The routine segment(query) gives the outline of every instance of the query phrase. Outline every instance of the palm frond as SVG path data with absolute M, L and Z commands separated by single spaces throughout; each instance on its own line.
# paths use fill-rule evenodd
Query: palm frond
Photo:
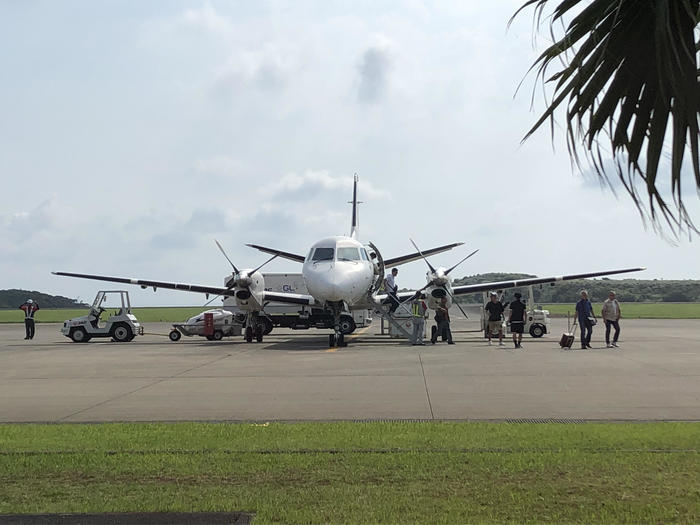
M 567 147 L 570 155 L 579 168 L 582 149 L 600 177 L 610 185 L 610 165 L 602 160 L 612 154 L 614 171 L 633 200 L 643 217 L 647 217 L 655 228 L 662 230 L 665 222 L 676 235 L 684 229 L 699 233 L 685 207 L 681 190 L 683 159 L 689 158 L 694 172 L 696 188 L 700 191 L 700 85 L 698 59 L 700 44 L 695 32 L 700 20 L 700 0 L 560 0 L 556 4 L 551 0 L 527 0 L 512 17 L 533 6 L 535 25 L 540 26 L 547 8 L 553 6 L 549 17 L 550 33 L 555 35 L 555 25 L 571 18 L 562 36 L 542 52 L 530 68 L 543 83 L 553 85 L 552 100 L 525 136 L 524 141 L 549 120 L 553 134 L 555 115 L 560 108 L 565 108 Z M 670 158 L 671 205 L 659 189 L 659 166 L 667 152 Z M 637 191 L 647 192 L 645 200 Z

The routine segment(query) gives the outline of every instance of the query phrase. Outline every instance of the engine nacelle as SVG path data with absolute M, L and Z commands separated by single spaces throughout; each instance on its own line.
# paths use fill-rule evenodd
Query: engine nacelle
M 237 306 L 243 310 L 261 310 L 263 306 L 263 294 L 265 287 L 263 275 L 259 271 L 250 272 L 253 270 L 241 270 L 238 274 L 234 291 L 234 296 L 236 300 Z

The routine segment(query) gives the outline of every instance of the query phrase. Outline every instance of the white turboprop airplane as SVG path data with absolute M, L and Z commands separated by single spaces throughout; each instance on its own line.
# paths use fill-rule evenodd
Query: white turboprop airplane
M 645 268 L 633 268 L 554 277 L 537 278 L 451 287 L 450 272 L 477 251 L 471 253 L 449 269 L 433 267 L 427 260 L 427 256 L 449 250 L 463 243 L 454 243 L 422 252 L 415 244 L 416 252 L 399 257 L 384 260 L 374 244 L 363 245 L 358 239 L 357 194 L 357 177 L 354 179 L 351 229 L 350 236 L 329 237 L 316 242 L 305 256 L 256 245 L 249 246 L 274 256 L 256 269 L 237 269 L 224 253 L 235 271 L 225 288 L 209 286 L 62 272 L 52 272 L 58 275 L 138 285 L 144 288 L 161 288 L 235 297 L 238 307 L 249 313 L 246 330 L 246 340 L 250 342 L 254 336 L 258 342 L 263 339 L 263 324 L 257 319 L 269 301 L 303 305 L 315 305 L 328 309 L 334 317 L 334 333 L 329 336 L 329 346 L 345 346 L 344 335 L 341 329 L 341 315 L 350 310 L 371 308 L 384 311 L 388 295 L 379 291 L 385 276 L 383 269 L 422 259 L 428 264 L 427 284 L 418 291 L 426 294 L 429 308 L 435 309 L 443 297 L 447 297 L 448 307 L 453 303 L 454 296 L 482 291 L 639 271 Z M 302 273 L 309 295 L 266 291 L 263 276 L 259 270 L 276 256 L 303 263 Z M 409 300 L 417 291 L 397 293 L 398 301 Z

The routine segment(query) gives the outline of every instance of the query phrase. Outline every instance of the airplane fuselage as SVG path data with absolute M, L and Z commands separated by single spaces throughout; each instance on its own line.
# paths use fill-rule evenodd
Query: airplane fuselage
M 352 237 L 338 236 L 320 240 L 312 246 L 303 264 L 302 274 L 309 293 L 320 303 L 345 303 L 349 308 L 363 304 L 367 304 L 369 292 L 375 279 L 375 268 L 364 245 Z

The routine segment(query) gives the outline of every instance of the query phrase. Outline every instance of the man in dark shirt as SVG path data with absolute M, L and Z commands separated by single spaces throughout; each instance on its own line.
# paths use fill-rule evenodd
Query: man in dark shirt
M 442 335 L 443 339 L 447 338 L 447 342 L 451 345 L 454 344 L 451 333 L 449 311 L 447 305 L 447 297 L 442 297 L 440 304 L 436 309 L 435 320 L 437 324 L 437 328 L 433 333 L 431 339 L 431 344 L 435 344 L 438 336 Z
M 515 300 L 510 303 L 510 311 L 509 318 L 511 331 L 515 348 L 523 348 L 521 343 L 525 325 L 526 307 L 525 303 L 521 302 L 521 294 L 517 292 L 514 294 Z
M 488 340 L 490 346 L 492 343 L 491 339 L 493 334 L 497 332 L 499 337 L 499 346 L 504 346 L 503 339 L 503 330 L 502 326 L 503 322 L 502 315 L 504 311 L 504 305 L 499 301 L 497 292 L 490 292 L 490 302 L 487 303 L 484 308 L 488 313 L 488 324 L 487 322 Z

